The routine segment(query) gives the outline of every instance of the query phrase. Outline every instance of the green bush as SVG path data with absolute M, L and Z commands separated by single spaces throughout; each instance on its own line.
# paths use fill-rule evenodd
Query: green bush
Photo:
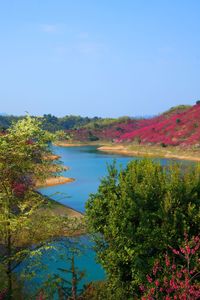
M 137 160 L 129 163 L 125 169 L 118 171 L 115 164 L 109 167 L 107 177 L 103 178 L 96 194 L 91 195 L 86 205 L 86 215 L 89 231 L 93 234 L 98 260 L 102 265 L 106 271 L 109 283 L 113 290 L 118 289 L 126 292 L 126 298 L 131 297 L 137 297 L 139 285 L 146 280 L 146 276 L 152 267 L 154 260 L 164 254 L 167 250 L 169 245 L 176 248 L 187 231 L 189 237 L 199 234 L 200 224 L 200 167 L 198 166 L 186 169 L 178 165 L 173 165 L 169 167 L 162 167 L 159 163 L 155 163 L 149 160 Z

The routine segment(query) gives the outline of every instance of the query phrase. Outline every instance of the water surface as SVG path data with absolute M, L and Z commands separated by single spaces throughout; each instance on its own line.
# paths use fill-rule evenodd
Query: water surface
M 73 183 L 39 189 L 44 194 L 50 196 L 54 199 L 79 211 L 84 212 L 85 208 L 85 203 L 87 200 L 90 193 L 96 192 L 100 182 L 101 178 L 107 174 L 107 165 L 112 163 L 115 159 L 118 166 L 125 166 L 129 161 L 142 158 L 122 156 L 115 154 L 108 154 L 97 150 L 97 147 L 93 146 L 86 146 L 82 147 L 52 147 L 55 153 L 61 156 L 61 159 L 64 165 L 70 167 L 70 170 L 62 172 L 65 177 L 72 177 L 76 179 Z M 170 160 L 168 159 L 159 159 L 163 165 L 169 164 Z

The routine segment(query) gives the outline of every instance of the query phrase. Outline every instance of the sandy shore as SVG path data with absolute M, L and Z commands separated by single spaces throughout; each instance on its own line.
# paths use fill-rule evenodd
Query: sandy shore
M 36 186 L 37 188 L 40 187 L 46 187 L 58 185 L 64 184 L 72 182 L 76 181 L 75 180 L 74 178 L 70 178 L 62 176 L 58 176 L 56 177 L 52 177 L 48 178 L 42 182 L 36 182 Z
M 49 161 L 57 160 L 61 157 L 58 155 L 51 154 L 51 155 L 46 156 L 45 155 L 44 160 L 51 160 Z
M 164 153 L 163 149 L 158 153 L 159 152 L 154 152 L 151 150 L 151 146 L 148 147 L 148 151 L 143 151 L 142 149 L 136 150 L 131 150 L 127 147 L 122 145 L 115 145 L 111 146 L 102 146 L 98 148 L 99 151 L 108 152 L 116 154 L 124 155 L 129 156 L 149 157 L 160 157 L 172 159 L 187 160 L 195 161 L 200 162 L 200 153 L 199 156 L 192 156 L 192 152 L 191 155 L 171 153 L 171 152 L 167 150 Z

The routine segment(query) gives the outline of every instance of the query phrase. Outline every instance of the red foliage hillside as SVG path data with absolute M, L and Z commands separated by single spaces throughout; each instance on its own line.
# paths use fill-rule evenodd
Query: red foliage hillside
M 184 111 L 176 113 L 168 114 L 164 114 L 158 117 L 153 118 L 148 120 L 148 124 L 140 124 L 139 128 L 130 132 L 125 133 L 120 136 L 117 140 L 119 142 L 128 141 L 132 141 L 136 140 L 142 143 L 160 144 L 167 145 L 192 145 L 200 143 L 200 105 L 198 104 Z
M 96 129 L 80 128 L 76 130 L 69 130 L 66 132 L 73 136 L 74 141 L 75 140 L 81 141 L 96 140 L 106 140 L 110 141 L 111 140 L 115 140 L 120 138 L 122 134 L 126 133 L 131 132 L 136 129 L 140 128 L 139 123 L 140 125 L 140 120 L 133 120 L 129 119 L 125 121 L 113 124 L 108 126 L 104 126 Z M 146 121 L 148 120 L 143 120 Z
M 74 140 L 83 141 L 96 141 L 100 140 L 109 141 L 111 140 L 115 142 L 133 142 L 153 144 L 172 145 L 189 145 L 200 144 L 200 104 L 197 104 L 191 107 L 181 106 L 170 109 L 167 113 L 148 119 L 132 119 L 130 118 L 120 122 L 115 122 L 111 124 L 105 125 L 94 124 L 94 128 L 83 127 L 76 130 L 69 130 L 68 133 L 72 134 Z

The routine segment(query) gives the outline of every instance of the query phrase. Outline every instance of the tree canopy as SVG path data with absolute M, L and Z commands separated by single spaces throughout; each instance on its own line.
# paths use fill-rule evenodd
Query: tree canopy
M 138 295 L 139 289 L 139 285 L 144 282 L 149 271 L 152 267 L 155 260 L 166 252 L 169 245 L 175 248 L 181 243 L 185 232 L 191 237 L 199 234 L 200 224 L 200 170 L 199 166 L 191 168 L 186 170 L 179 165 L 172 165 L 169 167 L 163 167 L 158 163 L 153 162 L 149 160 L 137 160 L 129 163 L 125 169 L 118 170 L 115 165 L 110 165 L 107 177 L 103 178 L 96 194 L 92 194 L 89 199 L 86 206 L 86 212 L 89 230 L 93 233 L 95 242 L 98 259 L 107 272 L 109 285 L 110 289 L 114 291 L 120 290 L 126 291 L 126 298 Z

